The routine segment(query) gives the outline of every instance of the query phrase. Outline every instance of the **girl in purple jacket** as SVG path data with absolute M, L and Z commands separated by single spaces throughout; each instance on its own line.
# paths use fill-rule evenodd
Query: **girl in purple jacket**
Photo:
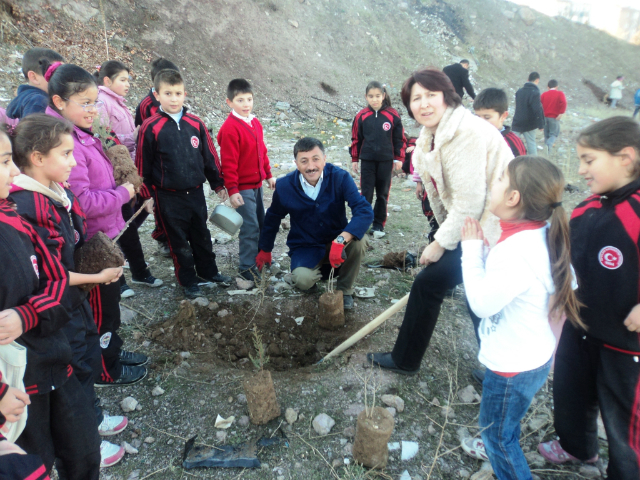
M 70 187 L 86 215 L 87 229 L 87 241 L 99 231 L 113 239 L 125 225 L 121 207 L 135 197 L 134 187 L 129 182 L 116 187 L 111 163 L 104 153 L 100 139 L 93 136 L 91 129 L 101 104 L 98 100 L 98 90 L 95 77 L 77 65 L 56 63 L 51 64 L 46 60 L 41 60 L 43 74 L 49 83 L 50 104 L 45 113 L 70 121 L 73 125 L 74 155 L 77 165 L 72 169 L 69 179 Z M 117 333 L 120 325 L 120 287 L 118 283 L 98 285 L 90 291 L 89 300 L 100 337 L 100 345 L 102 352 L 102 376 L 96 386 L 131 384 L 142 380 L 148 372 L 141 366 L 149 361 L 145 355 L 121 350 L 122 340 Z

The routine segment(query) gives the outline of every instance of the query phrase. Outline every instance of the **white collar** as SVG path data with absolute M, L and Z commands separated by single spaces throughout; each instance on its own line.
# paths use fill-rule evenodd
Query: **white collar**
M 251 126 L 251 123 L 252 121 L 255 117 L 255 115 L 251 114 L 250 113 L 248 117 L 245 117 L 239 114 L 233 109 L 231 111 L 234 116 L 242 120 L 246 123 Z
M 317 188 L 318 186 L 321 182 L 323 180 L 324 170 L 323 170 L 319 179 L 315 186 L 310 184 L 302 174 L 300 171 L 300 173 L 301 183 L 302 181 L 304 186 L 305 185 L 313 189 Z

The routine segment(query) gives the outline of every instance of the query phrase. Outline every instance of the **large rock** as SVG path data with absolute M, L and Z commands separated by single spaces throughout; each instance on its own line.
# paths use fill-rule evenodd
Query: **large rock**
M 322 413 L 315 417 L 312 423 L 314 430 L 320 435 L 328 435 L 335 424 L 334 420 L 326 414 Z
M 386 405 L 394 408 L 400 413 L 404 411 L 405 405 L 404 401 L 401 397 L 394 395 L 381 395 L 381 401 Z
M 527 26 L 530 26 L 535 22 L 536 18 L 534 11 L 531 8 L 527 7 L 521 7 L 518 12 L 518 14 L 523 21 Z
M 121 401 L 121 406 L 122 410 L 126 413 L 134 411 L 138 405 L 138 401 L 134 398 L 130 396 L 125 398 Z

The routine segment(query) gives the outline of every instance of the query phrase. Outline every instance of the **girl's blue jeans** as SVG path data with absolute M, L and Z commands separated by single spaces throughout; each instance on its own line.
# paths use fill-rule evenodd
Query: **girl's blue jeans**
M 511 378 L 500 376 L 487 368 L 483 385 L 482 399 L 480 409 L 479 426 L 484 429 L 481 434 L 490 461 L 498 480 L 531 480 L 532 476 L 527 462 L 519 442 L 521 430 L 520 422 L 526 413 L 534 396 L 546 381 L 551 365 L 551 358 L 546 364 L 534 370 L 522 372 Z

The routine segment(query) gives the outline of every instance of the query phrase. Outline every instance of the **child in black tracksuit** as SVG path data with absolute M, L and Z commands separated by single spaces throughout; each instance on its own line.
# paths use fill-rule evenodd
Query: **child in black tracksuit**
M 199 283 L 220 283 L 228 282 L 232 279 L 219 273 L 212 247 L 211 235 L 207 227 L 207 208 L 203 188 L 204 181 L 209 181 L 212 189 L 218 193 L 222 200 L 226 197 L 218 156 L 206 126 L 198 117 L 187 112 L 184 106 L 184 82 L 179 72 L 166 69 L 157 74 L 154 81 L 155 95 L 161 105 L 159 111 L 143 123 L 138 135 L 136 162 L 139 173 L 144 181 L 140 194 L 145 198 L 154 198 L 163 228 L 166 233 L 174 262 L 176 276 L 187 297 L 194 298 L 201 295 Z
M 71 367 L 72 353 L 67 339 L 62 330 L 70 318 L 62 302 L 68 286 L 68 277 L 62 264 L 53 256 L 31 225 L 18 215 L 7 200 L 10 181 L 19 173 L 11 159 L 11 145 L 6 134 L 0 134 L 0 257 L 3 263 L 3 273 L 0 278 L 0 344 L 15 340 L 27 348 L 27 365 L 24 377 L 25 388 L 30 397 L 27 423 L 16 443 L 29 454 L 39 454 L 48 470 L 52 469 L 55 458 L 59 459 L 58 470 L 62 478 L 83 480 L 99 478 L 100 456 L 100 442 L 96 426 L 95 413 Z
M 549 462 L 560 463 L 579 460 L 591 463 L 597 461 L 599 448 L 597 423 L 598 409 L 602 415 L 609 446 L 608 478 L 619 480 L 637 480 L 640 476 L 640 334 L 640 125 L 629 117 L 612 117 L 590 126 L 579 135 L 577 150 L 580 161 L 579 174 L 585 177 L 593 194 L 574 209 L 570 220 L 572 259 L 579 285 L 577 296 L 583 305 L 579 314 L 587 327 L 586 331 L 565 322 L 555 360 L 554 386 L 555 430 L 560 439 L 540 444 L 539 451 Z
M 384 231 L 387 215 L 387 204 L 390 190 L 392 173 L 396 162 L 398 170 L 402 168 L 405 155 L 406 141 L 404 131 L 399 113 L 391 107 L 391 103 L 385 87 L 378 82 L 374 81 L 368 84 L 365 97 L 368 103 L 368 107 L 360 111 L 354 119 L 352 129 L 352 145 L 350 151 L 354 173 L 358 171 L 358 161 L 361 160 L 361 193 L 373 206 L 374 189 L 376 194 L 376 200 L 374 208 L 374 219 L 371 231 Z

